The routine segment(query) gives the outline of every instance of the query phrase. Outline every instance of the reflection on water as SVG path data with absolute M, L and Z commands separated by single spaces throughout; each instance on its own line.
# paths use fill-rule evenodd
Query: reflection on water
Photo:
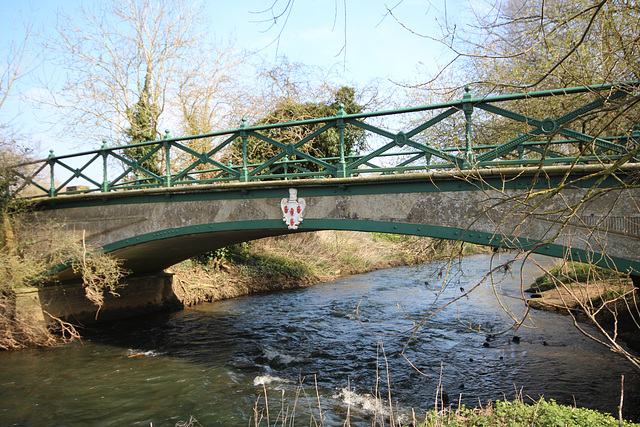
M 640 378 L 628 364 L 576 331 L 567 317 L 537 311 L 516 332 L 508 327 L 525 312 L 520 297 L 520 266 L 516 265 L 496 282 L 485 280 L 468 298 L 462 294 L 481 281 L 491 266 L 489 255 L 468 257 L 445 272 L 441 263 L 390 269 L 347 278 L 306 289 L 242 298 L 203 305 L 169 315 L 157 315 L 109 324 L 91 332 L 83 342 L 53 348 L 0 354 L 0 419 L 3 425 L 172 425 L 193 415 L 202 425 L 248 425 L 256 401 L 267 390 L 272 421 L 278 412 L 295 410 L 297 421 L 312 416 L 328 425 L 341 425 L 349 411 L 352 422 L 369 418 L 373 412 L 388 413 L 388 385 L 396 413 L 407 415 L 412 407 L 418 414 L 433 407 L 438 383 L 451 402 L 470 405 L 517 395 L 541 396 L 615 413 L 619 397 L 620 375 L 625 375 L 625 417 L 640 419 Z M 538 273 L 536 267 L 528 263 L 522 269 L 526 285 Z M 424 322 L 413 338 L 407 331 L 420 322 Z M 432 317 L 424 316 L 451 302 Z M 375 399 L 376 393 L 384 397 L 383 402 Z M 320 393 L 320 409 L 315 394 Z

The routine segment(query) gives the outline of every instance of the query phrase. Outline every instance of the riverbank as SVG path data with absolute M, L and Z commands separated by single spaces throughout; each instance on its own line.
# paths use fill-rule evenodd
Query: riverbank
M 263 239 L 230 247 L 183 262 L 170 268 L 174 278 L 173 290 L 179 301 L 186 306 L 232 298 L 258 293 L 298 288 L 334 280 L 339 277 L 403 265 L 411 265 L 452 256 L 456 257 L 489 251 L 487 248 L 444 240 L 411 236 L 345 231 L 318 231 Z
M 526 292 L 531 294 L 528 304 L 531 308 L 573 316 L 577 321 L 600 325 L 609 332 L 614 341 L 618 338 L 626 343 L 628 347 L 640 353 L 640 313 L 637 300 L 638 294 L 629 276 L 581 263 L 566 263 L 558 266 L 536 280 Z

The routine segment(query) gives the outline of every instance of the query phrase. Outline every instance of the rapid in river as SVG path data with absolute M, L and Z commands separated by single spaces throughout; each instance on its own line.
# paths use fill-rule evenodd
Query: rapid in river
M 521 263 L 482 281 L 491 267 L 491 255 L 475 255 L 453 262 L 448 270 L 445 262 L 395 268 L 345 278 L 308 288 L 240 298 L 202 305 L 175 313 L 146 316 L 108 324 L 86 331 L 84 340 L 52 348 L 0 353 L 0 425 L 106 426 L 111 425 L 171 426 L 194 417 L 202 426 L 255 426 L 257 416 L 264 426 L 286 416 L 295 425 L 309 425 L 309 417 L 326 426 L 342 425 L 348 417 L 353 425 L 371 425 L 373 420 L 389 416 L 410 422 L 413 411 L 418 419 L 438 401 L 457 406 L 459 402 L 472 407 L 498 399 L 540 397 L 617 414 L 621 375 L 625 375 L 624 418 L 640 421 L 640 377 L 627 362 L 577 331 L 569 317 L 535 310 L 519 329 L 509 329 L 524 313 L 521 286 L 527 287 L 541 271 L 532 262 Z M 535 257 L 542 265 L 551 266 L 551 258 Z M 468 297 L 463 293 L 482 282 Z M 493 257 L 493 264 L 507 260 Z

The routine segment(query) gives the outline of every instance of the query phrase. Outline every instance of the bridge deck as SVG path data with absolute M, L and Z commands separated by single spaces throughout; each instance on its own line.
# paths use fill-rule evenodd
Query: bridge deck
M 628 164 L 617 169 L 616 176 L 599 180 L 606 167 L 593 165 L 559 167 L 442 172 L 327 179 L 232 183 L 59 196 L 40 200 L 36 208 L 39 220 L 63 221 L 71 232 L 85 231 L 88 242 L 126 260 L 125 266 L 139 273 L 151 273 L 203 252 L 248 240 L 297 232 L 332 229 L 400 233 L 458 240 L 497 247 L 518 249 L 595 263 L 625 271 L 640 271 L 640 190 L 635 186 L 620 186 L 621 181 L 636 179 L 640 171 L 640 164 Z M 294 189 L 305 204 L 302 221 L 295 230 L 283 221 L 283 204 L 289 194 L 289 189 Z

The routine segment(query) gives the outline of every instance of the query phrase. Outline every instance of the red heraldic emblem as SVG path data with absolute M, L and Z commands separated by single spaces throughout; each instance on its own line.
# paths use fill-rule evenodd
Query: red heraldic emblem
M 281 199 L 281 206 L 283 214 L 283 220 L 287 225 L 289 229 L 297 229 L 299 224 L 302 222 L 306 206 L 306 201 L 302 198 L 298 199 L 297 194 L 297 189 L 290 188 L 289 191 L 289 199 L 285 198 Z

